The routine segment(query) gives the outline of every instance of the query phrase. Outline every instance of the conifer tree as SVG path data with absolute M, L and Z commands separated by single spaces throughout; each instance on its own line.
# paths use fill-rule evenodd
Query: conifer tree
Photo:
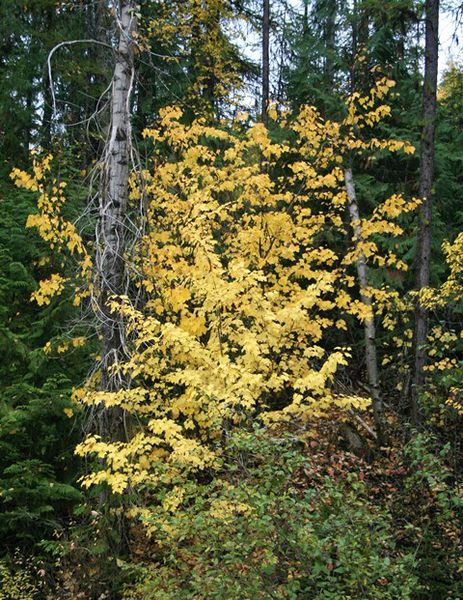
M 429 286 L 430 280 L 431 254 L 432 235 L 431 231 L 435 144 L 437 89 L 439 34 L 439 0 L 427 0 L 425 7 L 426 39 L 425 44 L 425 69 L 423 87 L 423 126 L 421 140 L 420 169 L 420 184 L 419 193 L 422 199 L 422 203 L 419 215 L 418 234 L 416 250 L 416 287 L 418 291 Z M 427 315 L 425 307 L 418 301 L 416 305 L 413 344 L 413 374 L 411 398 L 411 412 L 413 421 L 417 423 L 420 417 L 419 413 L 418 396 L 425 381 L 424 369 L 426 358 L 424 346 L 427 334 Z
M 269 89 L 270 87 L 270 45 L 270 0 L 263 0 L 262 23 L 262 98 L 261 111 L 262 121 L 267 127 L 268 123 L 268 112 L 270 93 Z

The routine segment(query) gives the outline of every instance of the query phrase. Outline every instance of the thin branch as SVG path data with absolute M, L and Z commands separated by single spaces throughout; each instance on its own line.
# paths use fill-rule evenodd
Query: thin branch
M 114 50 L 112 46 L 104 42 L 98 40 L 92 39 L 79 39 L 77 40 L 70 40 L 61 42 L 52 48 L 48 55 L 47 61 L 48 69 L 49 82 L 52 99 L 53 113 L 53 118 L 56 118 L 57 111 L 56 104 L 56 97 L 54 87 L 53 77 L 52 72 L 52 67 L 51 60 L 54 54 L 58 49 L 62 47 L 67 46 L 78 44 L 95 44 L 103 46 L 112 50 Z

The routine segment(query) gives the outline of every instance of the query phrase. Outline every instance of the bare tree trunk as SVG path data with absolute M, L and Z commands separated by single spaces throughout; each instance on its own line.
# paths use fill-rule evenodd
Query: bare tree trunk
M 51 152 L 52 140 L 52 119 L 53 115 L 52 106 L 52 101 L 50 91 L 50 83 L 48 74 L 48 70 L 44 75 L 43 82 L 44 80 L 43 93 L 43 110 L 41 128 L 40 132 L 41 136 L 41 147 L 45 149 L 47 152 Z
M 309 0 L 304 0 L 303 24 L 303 34 L 305 35 L 308 33 L 309 29 Z
M 368 77 L 369 71 L 367 62 L 360 60 L 360 54 L 367 51 L 369 39 L 369 14 L 367 6 L 364 3 L 354 0 L 353 6 L 352 23 L 352 56 L 351 79 L 351 92 L 368 90 L 369 86 Z
M 324 33 L 325 43 L 325 51 L 324 72 L 325 84 L 327 85 L 327 89 L 331 91 L 334 89 L 334 64 L 335 42 L 335 28 L 336 22 L 337 0 L 325 0 L 324 4 L 325 14 L 325 29 Z
M 352 94 L 356 89 L 357 84 L 356 77 L 356 57 L 358 49 L 358 22 L 357 18 L 358 10 L 358 0 L 353 0 L 353 8 L 352 31 L 352 56 L 350 70 L 350 89 Z
M 269 98 L 270 76 L 269 46 L 270 36 L 270 0 L 263 0 L 262 36 L 262 105 L 261 109 L 262 113 L 262 121 L 267 127 L 268 123 L 268 110 Z
M 43 106 L 42 119 L 40 131 L 40 144 L 47 152 L 51 152 L 52 130 L 52 116 L 53 118 L 52 102 L 48 69 L 45 67 L 43 78 Z M 49 32 L 52 28 L 53 18 L 53 12 L 51 8 L 48 8 L 45 12 L 44 17 L 45 27 Z
M 368 293 L 369 286 L 366 261 L 364 254 L 359 251 L 356 264 L 359 283 L 361 301 L 371 309 L 371 316 L 365 320 L 364 325 L 365 348 L 366 364 L 369 386 L 373 404 L 373 411 L 378 442 L 382 443 L 384 431 L 383 416 L 383 406 L 380 391 L 379 373 L 377 360 L 375 323 L 373 313 L 373 306 L 371 297 Z M 360 220 L 359 212 L 352 172 L 352 168 L 347 168 L 344 173 L 348 204 L 348 209 L 356 246 L 363 241 Z
M 129 170 L 131 151 L 131 114 L 130 105 L 131 93 L 134 76 L 134 49 L 133 36 L 136 26 L 136 20 L 133 11 L 135 3 L 133 0 L 121 0 L 119 13 L 116 17 L 119 34 L 118 48 L 116 52 L 112 86 L 110 122 L 108 136 L 100 166 L 101 172 L 99 219 L 97 227 L 96 286 L 98 293 L 98 310 L 102 323 L 102 353 L 101 386 L 105 391 L 116 391 L 125 385 L 121 374 L 115 367 L 124 359 L 124 324 L 122 318 L 110 310 L 107 303 L 112 296 L 119 296 L 127 292 L 127 281 L 124 257 L 124 248 Z M 99 426 L 100 434 L 113 439 L 121 435 L 122 416 L 120 412 L 113 409 L 104 409 L 101 414 Z
M 421 140 L 420 171 L 420 179 L 419 194 L 422 199 L 419 215 L 418 233 L 416 251 L 416 271 L 415 286 L 418 291 L 428 286 L 430 281 L 430 264 L 432 233 L 431 229 L 432 211 L 432 188 L 434 171 L 436 113 L 437 80 L 438 74 L 438 56 L 439 0 L 426 0 L 425 8 L 426 28 L 425 53 L 425 67 L 423 93 L 423 126 Z M 418 394 L 425 381 L 424 367 L 426 362 L 426 353 L 424 347 L 427 338 L 428 318 L 426 309 L 417 301 L 415 312 L 415 318 L 413 344 L 413 372 L 410 405 L 412 421 L 417 424 L 420 419 L 418 403 Z

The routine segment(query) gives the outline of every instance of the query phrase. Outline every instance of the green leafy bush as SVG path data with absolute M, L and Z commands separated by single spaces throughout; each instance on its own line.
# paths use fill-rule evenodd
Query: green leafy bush
M 37 600 L 40 596 L 40 586 L 36 585 L 30 566 L 26 565 L 18 565 L 14 568 L 5 561 L 3 559 L 0 563 L 0 600 Z
M 312 466 L 298 441 L 286 436 L 277 439 L 257 429 L 253 434 L 239 433 L 229 440 L 220 478 L 207 483 L 191 482 L 179 499 L 174 489 L 158 498 L 158 504 L 148 524 L 156 542 L 156 561 L 152 564 L 139 564 L 132 568 L 138 579 L 138 584 L 128 587 L 124 599 L 212 598 L 227 600 L 253 598 L 317 598 L 324 599 L 357 598 L 391 600 L 411 598 L 417 579 L 413 576 L 414 562 L 411 553 L 403 555 L 396 548 L 391 520 L 388 514 L 369 502 L 366 486 L 356 474 L 348 472 L 336 479 L 322 475 Z M 175 510 L 181 502 L 182 511 Z
M 463 501 L 455 475 L 450 469 L 447 462 L 450 450 L 449 444 L 439 450 L 438 439 L 427 434 L 417 434 L 404 448 L 404 464 L 409 472 L 390 501 L 390 509 L 395 525 L 395 538 L 402 548 L 414 553 L 418 583 L 414 598 L 425 600 L 458 599 L 463 598 L 463 563 L 462 559 L 463 519 Z

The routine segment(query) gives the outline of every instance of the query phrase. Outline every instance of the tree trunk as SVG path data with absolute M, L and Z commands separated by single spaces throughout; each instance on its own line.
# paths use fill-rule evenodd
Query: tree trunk
M 50 87 L 50 82 L 48 69 L 45 66 L 43 80 L 43 106 L 42 119 L 40 131 L 40 143 L 42 148 L 44 148 L 47 152 L 51 152 L 52 132 L 52 119 L 53 115 L 52 102 Z M 47 31 L 51 31 L 53 26 L 53 12 L 49 7 L 44 16 L 45 27 Z
M 337 9 L 337 0 L 325 0 L 324 4 L 325 10 L 325 29 L 324 34 L 325 40 L 325 51 L 324 72 L 325 84 L 330 91 L 334 90 L 334 69 L 335 39 L 336 13 Z
M 352 23 L 352 56 L 351 79 L 351 93 L 358 91 L 365 92 L 369 89 L 369 83 L 368 79 L 369 71 L 367 61 L 360 60 L 360 56 L 364 53 L 366 56 L 369 40 L 369 14 L 367 6 L 362 2 L 354 0 L 353 6 Z
M 50 89 L 50 81 L 47 69 L 43 79 L 44 83 L 43 88 L 43 108 L 41 128 L 41 145 L 47 152 L 51 152 L 52 142 L 52 119 L 53 115 L 51 94 Z
M 269 99 L 270 77 L 269 45 L 270 31 L 270 0 L 263 0 L 262 36 L 262 105 L 261 109 L 262 113 L 262 121 L 267 127 L 268 123 L 268 109 Z
M 124 359 L 124 326 L 122 318 L 109 309 L 108 302 L 111 296 L 119 296 L 127 292 L 127 282 L 124 253 L 125 226 L 131 146 L 131 126 L 130 99 L 134 74 L 134 52 L 133 35 L 136 25 L 133 9 L 135 4 L 133 0 L 121 0 L 118 21 L 119 39 L 116 53 L 112 87 L 110 123 L 106 145 L 100 166 L 101 170 L 101 179 L 99 217 L 97 233 L 96 278 L 96 287 L 98 291 L 98 310 L 102 323 L 102 353 L 101 386 L 105 391 L 116 391 L 124 385 L 122 376 L 115 367 Z M 120 437 L 122 418 L 121 412 L 111 409 L 103 409 L 99 425 L 100 435 L 112 438 Z
M 368 293 L 369 286 L 366 261 L 364 254 L 359 252 L 356 263 L 360 292 L 360 296 L 362 303 L 369 307 L 371 311 L 371 317 L 365 319 L 364 326 L 365 348 L 366 365 L 370 392 L 373 403 L 373 411 L 377 435 L 378 443 L 382 444 L 384 431 L 383 418 L 383 406 L 380 391 L 379 373 L 377 360 L 375 323 L 373 313 L 373 306 L 371 297 Z M 345 181 L 348 203 L 348 207 L 351 224 L 354 234 L 354 242 L 356 246 L 363 241 L 360 220 L 359 212 L 351 167 L 345 170 Z
M 430 281 L 430 265 L 431 249 L 432 189 L 434 170 L 436 111 L 437 81 L 438 73 L 438 54 L 439 0 L 426 0 L 425 8 L 426 28 L 425 53 L 425 67 L 423 93 L 423 126 L 421 140 L 419 195 L 422 199 L 419 215 L 418 232 L 416 251 L 416 272 L 415 285 L 417 292 L 428 286 Z M 424 347 L 427 338 L 428 318 L 426 309 L 417 301 L 415 312 L 415 318 L 413 344 L 413 371 L 411 395 L 411 413 L 412 421 L 416 424 L 420 419 L 418 404 L 418 395 L 425 381 L 424 367 L 426 362 L 426 353 Z
M 303 24 L 303 33 L 304 37 L 306 36 L 309 30 L 309 0 L 304 0 Z

